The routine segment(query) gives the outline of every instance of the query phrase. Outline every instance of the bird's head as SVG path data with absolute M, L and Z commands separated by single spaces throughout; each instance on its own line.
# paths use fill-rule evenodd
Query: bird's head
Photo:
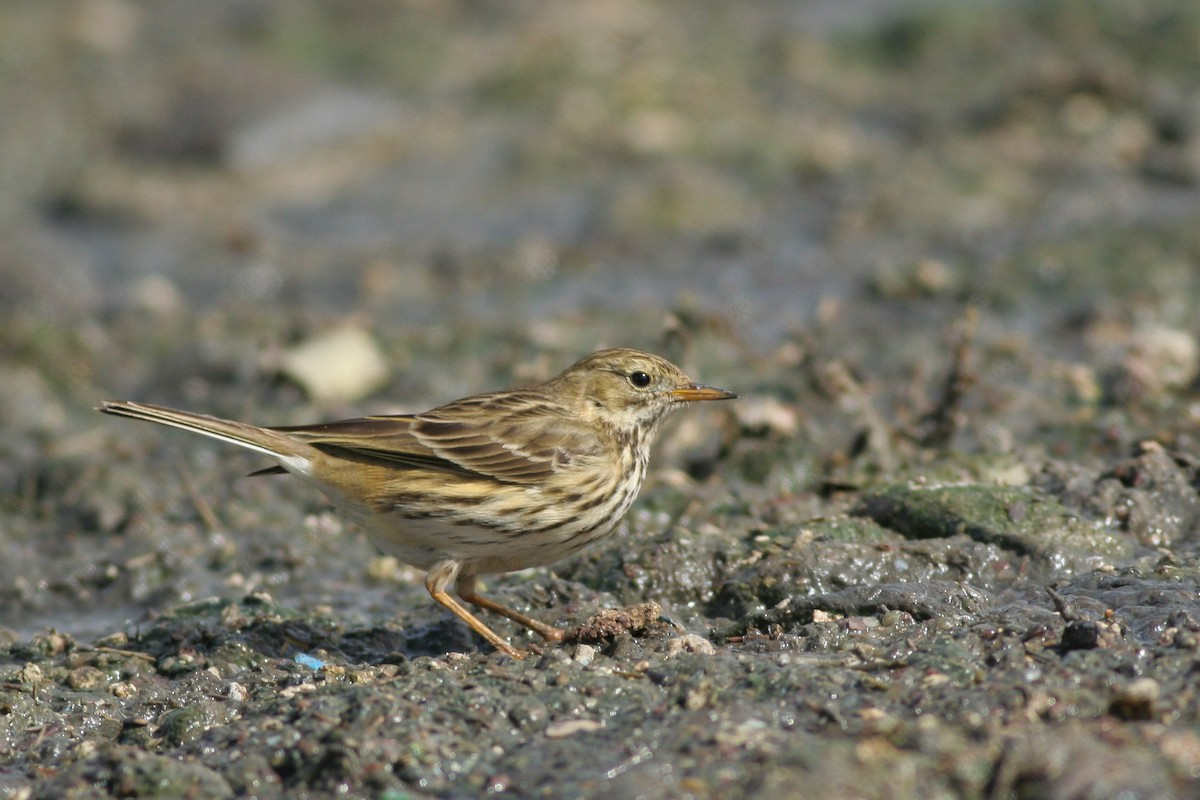
M 627 348 L 601 350 L 582 359 L 551 380 L 556 390 L 574 398 L 584 415 L 601 422 L 620 432 L 653 432 L 666 415 L 690 402 L 732 399 L 738 396 L 732 392 L 698 384 L 672 363 L 655 355 Z

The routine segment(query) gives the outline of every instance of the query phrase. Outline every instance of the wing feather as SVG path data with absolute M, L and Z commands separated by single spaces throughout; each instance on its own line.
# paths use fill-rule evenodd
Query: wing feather
M 387 463 L 396 467 L 436 471 L 465 477 L 489 479 L 504 483 L 535 484 L 546 480 L 557 470 L 570 465 L 573 460 L 600 453 L 600 439 L 577 422 L 569 412 L 536 392 L 504 392 L 466 398 L 417 415 L 371 416 L 318 425 L 275 428 L 332 455 Z

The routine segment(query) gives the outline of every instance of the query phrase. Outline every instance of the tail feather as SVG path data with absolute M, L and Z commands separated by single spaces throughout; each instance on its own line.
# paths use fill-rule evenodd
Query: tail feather
M 269 429 L 207 415 L 143 403 L 103 400 L 97 410 L 104 413 L 162 424 L 199 434 L 258 452 L 276 459 L 290 471 L 297 470 L 307 472 L 308 463 L 317 452 L 314 448 L 283 433 Z

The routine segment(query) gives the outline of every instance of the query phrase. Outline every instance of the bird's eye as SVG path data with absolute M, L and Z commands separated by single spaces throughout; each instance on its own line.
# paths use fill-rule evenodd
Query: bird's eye
M 629 381 L 636 387 L 643 388 L 649 385 L 651 381 L 650 377 L 646 372 L 640 371 L 635 371 L 629 374 Z

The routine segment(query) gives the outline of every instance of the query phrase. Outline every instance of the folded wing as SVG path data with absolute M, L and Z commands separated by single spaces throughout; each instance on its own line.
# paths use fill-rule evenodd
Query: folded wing
M 437 471 L 468 478 L 487 479 L 510 484 L 538 484 L 575 461 L 599 454 L 600 441 L 563 408 L 559 414 L 541 393 L 505 393 L 494 395 L 480 395 L 451 403 L 418 415 L 374 416 L 310 426 L 275 428 L 329 454 L 351 459 L 384 462 L 393 467 Z

